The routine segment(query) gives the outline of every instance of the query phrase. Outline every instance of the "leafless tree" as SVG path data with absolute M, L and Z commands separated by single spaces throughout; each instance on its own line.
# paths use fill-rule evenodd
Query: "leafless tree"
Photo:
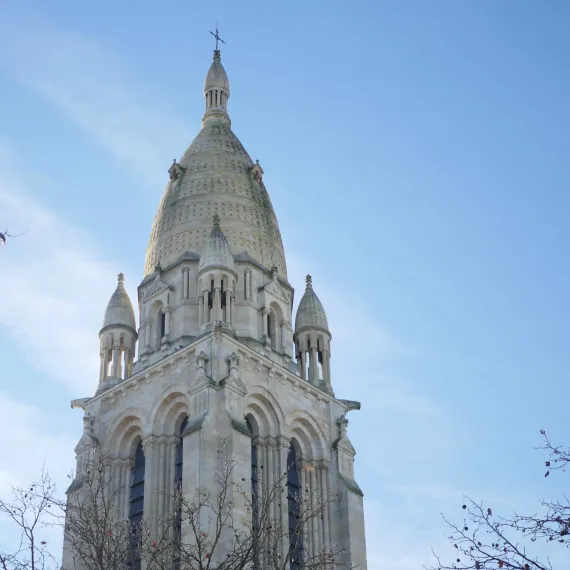
M 559 500 L 541 502 L 541 512 L 530 515 L 520 515 L 516 513 L 506 518 L 496 515 L 490 505 L 476 502 L 466 496 L 462 507 L 464 519 L 461 524 L 451 522 L 443 517 L 451 532 L 449 538 L 455 550 L 455 559 L 449 563 L 445 563 L 436 555 L 437 564 L 432 566 L 432 570 L 487 570 L 491 569 L 520 570 L 554 570 L 550 559 L 540 553 L 548 547 L 570 548 L 570 502 L 567 496 Z M 544 431 L 540 431 L 544 442 L 540 449 L 547 453 L 545 477 L 549 477 L 552 472 L 560 470 L 565 471 L 570 463 L 570 449 L 553 445 Z
M 76 475 L 71 486 L 68 490 L 66 501 L 60 504 L 63 515 L 62 522 L 65 526 L 65 537 L 64 548 L 69 552 L 75 568 L 83 570 L 123 570 L 133 563 L 133 559 L 138 555 L 138 546 L 146 529 L 144 525 L 132 526 L 129 520 L 121 511 L 110 480 L 110 466 L 97 441 L 93 440 L 87 452 L 88 459 Z
M 293 492 L 287 486 L 287 472 L 281 473 L 273 484 L 252 488 L 251 474 L 233 458 L 224 440 L 220 438 L 217 456 L 209 489 L 175 489 L 174 495 L 162 497 L 166 504 L 171 505 L 171 516 L 153 521 L 144 518 L 140 524 L 134 526 L 118 503 L 110 477 L 110 462 L 95 439 L 91 442 L 80 470 L 74 477 L 65 499 L 56 497 L 55 487 L 46 473 L 28 490 L 14 488 L 14 501 L 0 504 L 0 510 L 20 527 L 23 538 L 19 549 L 13 554 L 0 554 L 1 570 L 54 570 L 60 567 L 48 551 L 38 532 L 46 525 L 65 525 L 64 549 L 68 552 L 73 567 L 64 570 L 123 570 L 141 565 L 150 570 L 289 570 L 292 562 L 297 570 L 328 570 L 334 568 L 353 569 L 346 561 L 344 549 L 339 545 L 331 545 L 319 535 L 319 523 L 339 497 L 334 491 L 325 496 L 311 480 L 310 466 L 299 464 L 298 469 L 306 469 L 306 487 Z
M 0 500 L 0 514 L 5 516 L 12 524 L 10 528 L 16 531 L 18 545 L 9 551 L 0 546 L 0 567 L 4 570 L 50 570 L 58 567 L 56 561 L 50 553 L 48 543 L 46 539 L 46 529 L 54 524 L 57 508 L 56 489 L 47 472 L 43 470 L 40 479 L 26 488 L 18 487 L 12 487 L 12 497 L 10 501 Z
M 0 247 L 1 247 L 6 244 L 7 240 L 7 238 L 11 238 L 18 237 L 25 234 L 27 232 L 23 232 L 19 234 L 13 235 L 8 233 L 8 230 L 3 231 L 5 232 L 0 232 Z
M 346 562 L 347 558 L 343 547 L 338 545 L 317 546 L 318 525 L 316 521 L 327 515 L 327 511 L 338 498 L 336 491 L 323 496 L 314 484 L 293 494 L 288 491 L 286 471 L 280 475 L 272 485 L 253 490 L 249 477 L 239 476 L 238 462 L 232 458 L 223 439 L 221 439 L 215 468 L 212 475 L 215 491 L 202 494 L 198 488 L 192 493 L 177 491 L 173 501 L 176 506 L 174 518 L 161 522 L 158 526 L 163 529 L 158 539 L 147 541 L 141 555 L 147 562 L 147 567 L 159 570 L 170 570 L 174 567 L 189 570 L 246 570 L 260 568 L 271 570 L 289 570 L 292 560 L 297 570 L 327 570 L 334 567 L 350 570 L 354 567 Z M 294 520 L 294 525 L 289 525 L 289 520 Z M 312 544 L 310 551 L 305 547 Z M 282 516 L 284 506 L 286 516 Z

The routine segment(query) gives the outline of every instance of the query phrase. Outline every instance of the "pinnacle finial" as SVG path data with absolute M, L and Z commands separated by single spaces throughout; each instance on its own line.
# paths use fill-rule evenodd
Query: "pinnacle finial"
M 218 214 L 214 214 L 213 219 L 213 229 L 221 229 L 220 224 L 220 217 Z
M 122 272 L 118 274 L 118 283 L 121 285 L 125 284 L 124 283 L 124 275 Z
M 312 288 L 312 279 L 311 275 L 308 274 L 306 277 L 306 285 L 307 289 Z

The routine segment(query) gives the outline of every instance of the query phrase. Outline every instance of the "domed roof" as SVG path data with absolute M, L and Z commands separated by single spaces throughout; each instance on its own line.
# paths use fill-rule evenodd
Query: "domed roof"
M 321 302 L 313 289 L 311 276 L 307 274 L 306 281 L 306 290 L 301 300 L 296 314 L 295 325 L 295 334 L 307 329 L 321 329 L 329 332 L 328 323 L 325 311 Z
M 217 213 L 214 217 L 213 228 L 210 236 L 207 240 L 203 252 L 201 253 L 199 265 L 199 272 L 209 269 L 216 268 L 226 268 L 235 273 L 233 256 L 230 247 L 226 238 L 220 227 L 220 219 Z
M 268 269 L 275 265 L 282 276 L 286 278 L 286 264 L 284 251 L 277 220 L 268 193 L 262 180 L 263 172 L 258 164 L 254 163 L 232 130 L 224 107 L 213 110 L 209 108 L 206 112 L 208 119 L 203 122 L 203 127 L 178 163 L 170 169 L 170 181 L 167 185 L 154 220 L 147 250 L 144 274 L 150 276 L 158 262 L 165 269 L 188 251 L 199 252 L 203 250 L 206 240 L 210 234 L 212 215 L 218 214 L 228 242 L 234 255 L 246 254 Z M 215 59 L 208 75 L 215 75 L 214 71 L 219 63 Z M 224 72 L 220 77 L 225 81 L 227 77 Z
M 107 306 L 103 323 L 103 328 L 120 325 L 129 327 L 136 331 L 136 323 L 132 304 L 124 286 L 124 276 L 121 272 L 118 276 L 118 285 Z
M 229 99 L 230 94 L 229 81 L 225 70 L 221 62 L 220 51 L 215 49 L 213 61 L 209 69 L 204 84 L 204 94 L 205 94 L 212 89 L 216 89 L 225 91 Z

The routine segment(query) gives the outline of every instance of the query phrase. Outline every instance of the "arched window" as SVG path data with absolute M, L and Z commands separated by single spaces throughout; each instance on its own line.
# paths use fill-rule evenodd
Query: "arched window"
M 291 444 L 287 460 L 287 486 L 288 508 L 289 530 L 289 546 L 290 570 L 295 570 L 301 566 L 303 551 L 301 517 L 300 511 L 301 503 L 301 487 L 297 453 L 295 447 Z
M 140 537 L 139 530 L 143 515 L 144 497 L 145 456 L 141 440 L 136 448 L 134 460 L 134 464 L 131 477 L 130 489 L 129 517 L 132 533 L 132 538 L 131 542 L 134 552 L 136 552 Z M 133 558 L 133 565 L 134 570 L 140 570 L 141 566 L 140 557 L 135 554 Z

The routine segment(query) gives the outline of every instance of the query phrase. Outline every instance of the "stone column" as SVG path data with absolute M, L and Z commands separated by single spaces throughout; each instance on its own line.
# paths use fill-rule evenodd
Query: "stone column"
M 317 355 L 317 351 L 316 347 L 311 347 L 310 350 L 309 378 L 312 383 L 318 383 L 318 370 Z
M 171 326 L 171 311 L 172 310 L 168 309 L 165 312 L 165 325 L 164 336 L 169 337 Z
M 121 483 L 121 478 L 122 464 L 121 460 L 117 458 L 118 459 L 113 460 L 113 487 L 112 491 L 113 501 L 117 509 L 120 503 Z
M 286 342 L 285 342 L 287 330 L 287 322 L 283 320 L 280 324 L 280 342 L 276 349 L 280 350 L 281 352 L 285 352 L 286 346 Z
M 235 295 L 232 295 L 231 298 L 230 303 L 231 301 L 230 308 L 230 324 L 233 326 L 235 323 Z
M 119 360 L 120 348 L 119 346 L 115 341 L 113 345 L 112 356 L 112 368 L 111 377 L 115 378 L 119 377 L 119 366 L 120 358 Z
M 138 345 L 139 349 L 139 356 L 140 356 L 145 353 L 146 343 L 146 326 L 144 322 L 145 321 L 141 321 L 141 325 L 140 323 L 138 334 L 139 333 L 138 341 L 139 341 Z
M 220 320 L 221 306 L 220 288 L 215 286 L 214 293 L 212 313 L 212 320 Z
M 331 495 L 331 490 L 330 471 L 327 463 L 327 467 L 325 473 L 326 493 L 328 500 L 327 509 L 328 533 L 324 540 L 328 540 L 329 548 L 329 553 L 332 548 L 333 542 L 333 528 L 332 511 L 330 499 Z
M 134 360 L 133 351 L 129 349 L 125 352 L 126 356 L 126 364 L 125 362 L 126 370 L 125 377 L 129 377 L 132 376 L 133 360 Z
M 174 540 L 174 535 L 175 529 L 173 523 L 173 518 L 175 514 L 175 495 L 177 490 L 174 484 L 175 471 L 176 453 L 176 449 L 180 438 L 177 436 L 171 436 L 168 441 L 167 460 L 168 464 L 167 475 L 167 488 L 168 492 L 167 501 L 165 507 L 166 511 L 165 516 L 169 519 L 170 529 L 169 534 L 170 540 Z
M 204 319 L 204 312 L 203 297 L 201 294 L 198 298 L 198 300 L 199 326 L 203 325 Z
M 124 489 L 125 491 L 123 499 L 124 499 L 123 512 L 125 517 L 128 517 L 130 513 L 130 492 L 131 476 L 132 470 L 134 466 L 134 459 L 128 459 L 125 461 L 124 478 Z
M 100 375 L 99 377 L 100 381 L 105 379 L 107 374 L 106 373 L 106 349 L 100 352 Z
M 311 537 L 311 551 L 313 560 L 315 560 L 318 553 L 319 546 L 318 539 L 318 521 L 321 520 L 317 518 L 316 514 L 318 502 L 317 503 L 318 492 L 317 475 L 315 471 L 315 463 L 313 460 L 309 467 L 308 475 L 310 494 L 310 501 L 309 503 L 311 511 L 310 523 L 309 525 Z
M 289 522 L 288 506 L 287 471 L 287 462 L 290 446 L 290 440 L 284 437 L 279 437 L 279 482 L 282 490 L 280 500 L 281 506 L 282 542 L 282 557 L 287 554 L 289 546 L 289 538 L 288 534 Z
M 166 459 L 166 450 L 167 442 L 165 438 L 161 438 L 158 445 L 159 460 L 158 467 L 158 498 L 157 496 L 158 539 L 162 538 L 162 534 L 164 526 L 164 510 L 166 495 L 165 483 Z
M 204 307 L 203 312 L 204 324 L 209 322 L 210 320 L 208 301 L 209 293 L 206 291 L 204 291 L 203 296 L 203 305 Z
M 232 322 L 231 321 L 231 294 L 230 290 L 225 292 L 226 297 L 225 310 L 224 321 L 228 323 Z
M 189 268 L 185 267 L 182 271 L 183 275 L 182 294 L 182 300 L 189 299 Z
M 306 353 L 305 351 L 302 347 L 300 350 L 300 371 L 301 379 L 306 380 L 307 380 L 306 367 Z
M 156 538 L 156 495 L 157 479 L 156 475 L 157 471 L 157 460 L 156 456 L 157 448 L 157 440 L 156 436 L 150 435 L 143 439 L 143 448 L 145 456 L 145 472 L 143 512 L 148 525 L 151 538 Z
M 330 508 L 330 499 L 328 495 L 328 486 L 327 482 L 328 474 L 328 464 L 326 460 L 322 460 L 319 465 L 320 487 L 322 510 L 321 517 L 322 521 L 321 528 L 321 543 L 324 553 L 327 554 L 330 552 L 329 521 L 328 516 L 329 516 L 328 512 Z
M 300 477 L 300 486 L 301 486 L 299 499 L 301 512 L 301 517 L 306 519 L 304 511 L 307 508 L 303 505 L 306 505 L 305 500 L 309 498 L 306 468 L 307 462 L 301 458 L 298 462 Z M 306 523 L 302 530 L 302 538 L 304 551 L 305 550 L 310 556 L 309 523 Z
M 145 341 L 146 343 L 145 350 L 148 354 L 151 350 L 151 324 L 152 324 L 150 320 L 147 320 L 146 323 Z
M 267 318 L 269 313 L 268 309 L 264 307 L 261 312 L 262 318 L 262 326 L 263 342 L 267 343 L 268 341 L 268 320 Z
M 275 449 L 273 440 L 274 439 L 268 436 L 266 445 L 267 457 L 266 470 L 267 468 L 267 482 L 269 495 L 274 497 L 271 500 L 269 507 L 269 515 L 272 520 L 276 519 L 275 509 L 276 491 L 274 465 L 274 453 Z

